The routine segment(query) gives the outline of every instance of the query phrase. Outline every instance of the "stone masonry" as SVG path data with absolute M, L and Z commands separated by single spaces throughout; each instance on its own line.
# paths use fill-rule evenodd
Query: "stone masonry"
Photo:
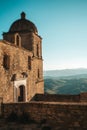
M 21 13 L 21 18 L 13 23 L 10 28 L 8 32 L 4 33 L 3 34 L 3 40 L 0 40 L 0 76 L 1 74 L 0 83 L 0 98 L 3 98 L 3 102 L 27 102 L 37 93 L 44 93 L 43 71 L 43 67 L 42 50 L 42 39 L 38 34 L 38 32 L 36 26 L 30 21 L 26 19 L 26 16 L 24 12 Z

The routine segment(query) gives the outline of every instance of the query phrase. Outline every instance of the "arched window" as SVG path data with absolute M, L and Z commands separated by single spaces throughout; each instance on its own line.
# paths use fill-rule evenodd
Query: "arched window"
M 9 56 L 5 54 L 3 58 L 3 66 L 7 71 L 10 67 L 10 57 Z
M 31 70 L 31 58 L 32 57 L 28 56 L 28 69 Z
M 19 34 L 15 34 L 15 45 L 19 46 L 20 48 L 21 44 L 21 38 Z

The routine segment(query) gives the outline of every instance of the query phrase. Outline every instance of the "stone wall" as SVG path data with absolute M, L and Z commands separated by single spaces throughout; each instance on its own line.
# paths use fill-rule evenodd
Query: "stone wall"
M 39 102 L 37 101 L 51 102 L 79 102 L 81 99 L 81 95 L 82 95 L 84 94 L 78 95 L 65 95 L 51 94 L 37 94 L 30 100 L 35 101 Z M 86 100 L 87 102 L 87 99 L 83 99 Z M 86 94 L 87 96 L 87 93 Z M 83 95 L 83 97 L 84 97 L 84 96 Z
M 14 102 L 14 80 L 20 80 L 25 79 L 22 74 L 24 72 L 28 73 L 26 74 L 30 73 L 31 75 L 32 78 L 33 77 L 32 74 L 33 73 L 31 69 L 31 71 L 28 70 L 28 56 L 31 56 L 32 58 L 32 53 L 22 48 L 20 48 L 17 46 L 11 44 L 5 41 L 1 41 L 0 44 L 0 61 L 1 59 L 0 66 L 0 72 L 1 76 L 0 81 L 1 81 L 0 86 L 0 96 L 3 97 L 3 102 Z M 9 56 L 10 59 L 9 64 L 9 69 L 4 68 L 3 63 L 3 58 L 5 54 Z M 33 80 L 31 79 L 30 78 L 28 75 L 28 80 L 29 78 L 28 82 L 27 81 L 28 86 L 31 86 L 30 82 L 29 81 L 29 80 Z M 14 76 L 15 74 L 15 78 L 13 78 Z
M 83 92 L 85 93 L 81 93 L 77 95 L 67 95 L 53 94 L 36 94 L 31 100 L 31 101 L 35 101 L 39 102 L 37 101 L 51 102 L 87 102 L 87 92 Z
M 73 102 L 75 103 L 59 102 L 61 103 L 55 102 L 32 102 L 28 103 L 22 103 L 18 104 L 20 103 L 10 104 L 3 104 L 2 107 L 3 109 L 2 114 L 4 118 L 6 118 L 13 112 L 17 114 L 17 117 L 20 117 L 23 113 L 27 113 L 31 118 L 31 119 L 36 121 L 39 122 L 44 121 L 44 120 L 48 123 L 50 127 L 55 128 L 61 128 L 65 130 L 69 129 L 72 130 L 70 129 L 82 130 L 87 128 L 87 103 L 79 103 Z
M 3 41 L 0 41 L 0 73 L 1 74 L 0 81 L 1 81 L 0 86 L 0 97 L 3 97 L 3 102 L 18 102 L 18 90 L 20 85 L 24 85 L 25 86 L 25 90 L 24 95 L 26 96 L 26 100 L 24 101 L 29 101 L 35 94 L 39 92 L 39 93 L 44 93 L 44 92 L 43 76 L 42 59 L 39 60 L 37 57 L 33 57 L 33 53 L 30 51 L 18 46 L 14 44 L 8 43 L 10 42 L 5 41 L 1 40 Z M 9 69 L 7 69 L 3 66 L 4 56 L 5 55 L 9 56 Z M 28 68 L 28 59 L 29 55 L 31 58 L 31 69 Z M 38 77 L 38 68 L 39 68 L 41 73 L 41 77 Z M 20 82 L 19 86 L 15 86 L 15 82 L 18 81 Z M 26 85 L 24 84 L 22 84 L 24 80 L 26 81 Z M 38 90 L 39 87 L 39 91 Z

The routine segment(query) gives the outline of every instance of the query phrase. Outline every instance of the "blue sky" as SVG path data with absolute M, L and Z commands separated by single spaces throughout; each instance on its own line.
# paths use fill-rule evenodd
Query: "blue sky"
M 8 31 L 11 24 L 16 20 L 20 18 L 20 14 L 22 11 L 26 12 L 27 18 L 28 19 L 35 23 L 38 29 L 39 34 L 43 39 L 43 52 L 44 66 L 44 70 L 64 69 L 77 68 L 87 68 L 87 0 L 0 0 L 0 39 L 2 39 L 2 33 Z

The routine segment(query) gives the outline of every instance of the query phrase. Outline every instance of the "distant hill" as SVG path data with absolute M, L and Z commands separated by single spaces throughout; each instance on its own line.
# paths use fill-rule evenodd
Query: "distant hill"
M 73 76 L 78 75 L 87 74 L 87 69 L 81 68 L 77 69 L 70 69 L 58 70 L 54 70 L 44 71 L 44 76 L 47 77 L 57 77 L 67 76 L 71 76 L 75 75 Z
M 52 78 L 48 78 L 46 79 L 45 80 L 45 92 L 51 94 L 78 94 L 82 92 L 87 92 L 87 78 L 73 79 L 58 79 Z
M 45 89 L 45 93 L 54 94 L 78 94 L 82 92 L 87 92 L 87 69 L 76 69 L 72 70 L 62 70 L 48 71 L 45 73 L 44 73 Z

